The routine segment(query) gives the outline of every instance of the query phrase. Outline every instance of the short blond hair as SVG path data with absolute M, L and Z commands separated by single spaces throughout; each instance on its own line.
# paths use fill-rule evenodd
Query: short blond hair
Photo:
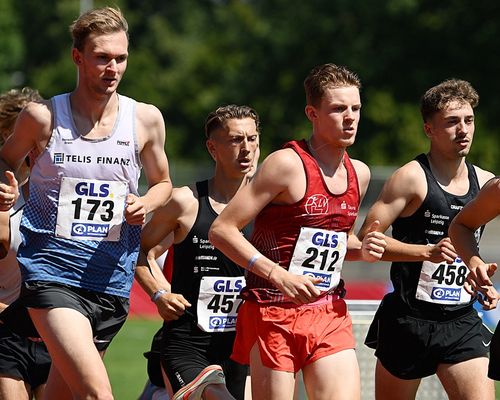
M 344 66 L 340 66 L 330 63 L 314 67 L 310 72 L 304 81 L 304 86 L 306 97 L 306 104 L 317 107 L 320 103 L 327 89 L 350 86 L 361 88 L 361 83 L 359 77 L 353 72 Z
M 73 47 L 82 52 L 87 38 L 92 34 L 98 34 L 98 35 L 114 33 L 122 31 L 126 33 L 128 39 L 128 24 L 120 10 L 116 8 L 107 7 L 90 10 L 84 13 L 70 25 L 70 30 L 73 40 Z

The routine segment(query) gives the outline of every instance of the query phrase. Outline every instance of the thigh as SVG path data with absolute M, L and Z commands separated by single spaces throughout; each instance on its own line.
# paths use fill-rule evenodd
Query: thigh
M 335 399 L 360 400 L 360 376 L 359 369 L 354 349 L 347 349 L 319 359 L 303 368 L 303 376 L 307 394 L 309 400 L 322 400 Z
M 267 400 L 292 400 L 294 395 L 295 379 L 295 373 L 283 371 L 274 370 L 266 366 L 262 363 L 257 344 L 256 343 L 250 352 L 251 389 L 252 399 Z
M 385 369 L 379 359 L 376 364 L 375 375 L 375 398 L 378 400 L 414 400 L 421 381 L 420 379 L 401 379 L 395 376 Z
M 31 391 L 29 385 L 19 378 L 15 378 L 7 376 L 0 376 L 0 399 L 4 399 L 6 400 L 10 399 L 21 400 L 31 400 Z
M 481 357 L 454 364 L 442 364 L 438 366 L 437 374 L 445 389 L 450 400 L 495 400 L 495 388 L 492 380 L 487 377 L 488 361 L 487 357 Z
M 56 369 L 75 395 L 85 396 L 89 393 L 112 393 L 108 377 L 100 355 L 94 344 L 92 330 L 89 320 L 78 311 L 68 308 L 36 309 L 31 308 L 29 312 L 38 331 L 46 344 Z

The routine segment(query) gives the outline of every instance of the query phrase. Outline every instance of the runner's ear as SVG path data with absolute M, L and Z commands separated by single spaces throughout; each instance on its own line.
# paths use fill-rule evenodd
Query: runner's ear
M 213 160 L 216 161 L 216 150 L 214 142 L 210 139 L 207 139 L 206 144 L 207 149 Z

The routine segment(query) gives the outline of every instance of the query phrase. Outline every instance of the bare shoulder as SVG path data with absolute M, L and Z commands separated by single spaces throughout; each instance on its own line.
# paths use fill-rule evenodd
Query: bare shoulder
M 197 202 L 197 192 L 194 184 L 191 185 L 179 187 L 172 189 L 172 195 L 168 203 L 168 204 L 172 203 L 177 205 L 177 207 L 188 207 L 193 204 Z
M 287 148 L 285 149 L 281 149 L 273 152 L 263 161 L 262 166 L 266 165 L 266 168 L 278 169 L 280 173 L 287 173 L 287 171 L 294 170 L 303 169 L 303 165 L 301 160 L 298 154 L 292 149 Z
M 351 159 L 351 161 L 356 172 L 360 185 L 361 186 L 368 186 L 368 184 L 370 180 L 371 174 L 370 169 L 367 164 L 359 160 L 355 159 Z
M 158 123 L 163 120 L 162 114 L 159 109 L 155 106 L 151 104 L 147 103 L 137 102 L 136 109 L 136 117 L 139 121 L 139 122 L 145 126 L 150 126 Z
M 298 174 L 304 174 L 304 169 L 301 159 L 295 151 L 291 149 L 281 149 L 272 153 L 264 159 L 252 181 L 258 183 L 262 182 L 267 185 L 286 187 L 298 177 Z
M 193 187 L 189 186 L 182 186 L 184 187 L 173 188 L 171 196 L 167 203 L 163 206 L 154 211 L 154 217 L 156 221 L 176 221 L 191 210 L 193 207 L 197 207 L 197 198 Z
M 43 136 L 50 135 L 52 126 L 53 116 L 52 106 L 50 100 L 44 100 L 37 102 L 31 102 L 26 105 L 23 110 L 20 114 L 18 118 L 19 123 L 28 125 L 33 128 L 38 127 L 37 132 Z M 24 128 L 22 132 L 27 132 Z
M 496 176 L 491 172 L 483 169 L 475 165 L 474 164 L 474 168 L 477 175 L 480 187 L 482 187 L 487 182 Z
M 248 186 L 248 191 L 252 197 L 257 198 L 261 206 L 269 203 L 284 204 L 291 204 L 296 202 L 305 194 L 306 182 L 305 170 L 302 161 L 299 156 L 294 150 L 286 148 L 278 150 L 272 153 L 263 161 L 254 177 Z M 242 193 L 244 192 L 246 188 L 242 188 Z
M 424 171 L 416 160 L 412 160 L 394 171 L 394 172 L 389 179 L 390 179 L 396 183 L 405 185 L 406 186 L 416 185 L 420 185 L 426 182 L 425 173 Z
M 140 141 L 144 144 L 151 141 L 159 141 L 164 144 L 165 136 L 165 125 L 162 113 L 160 111 L 157 107 L 151 104 L 138 102 L 136 108 L 136 112 L 137 132 Z
M 388 199 L 400 199 L 404 198 L 408 202 L 419 199 L 423 200 L 427 193 L 427 184 L 425 176 L 425 173 L 418 162 L 413 160 L 395 170 L 385 183 L 381 195 L 382 197 Z

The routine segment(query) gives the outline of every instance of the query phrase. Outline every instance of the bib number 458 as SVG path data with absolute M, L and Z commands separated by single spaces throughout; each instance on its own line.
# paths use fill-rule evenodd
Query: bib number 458
M 447 285 L 452 285 L 463 286 L 468 272 L 466 265 L 444 264 L 440 264 L 431 276 L 439 284 L 445 283 Z

